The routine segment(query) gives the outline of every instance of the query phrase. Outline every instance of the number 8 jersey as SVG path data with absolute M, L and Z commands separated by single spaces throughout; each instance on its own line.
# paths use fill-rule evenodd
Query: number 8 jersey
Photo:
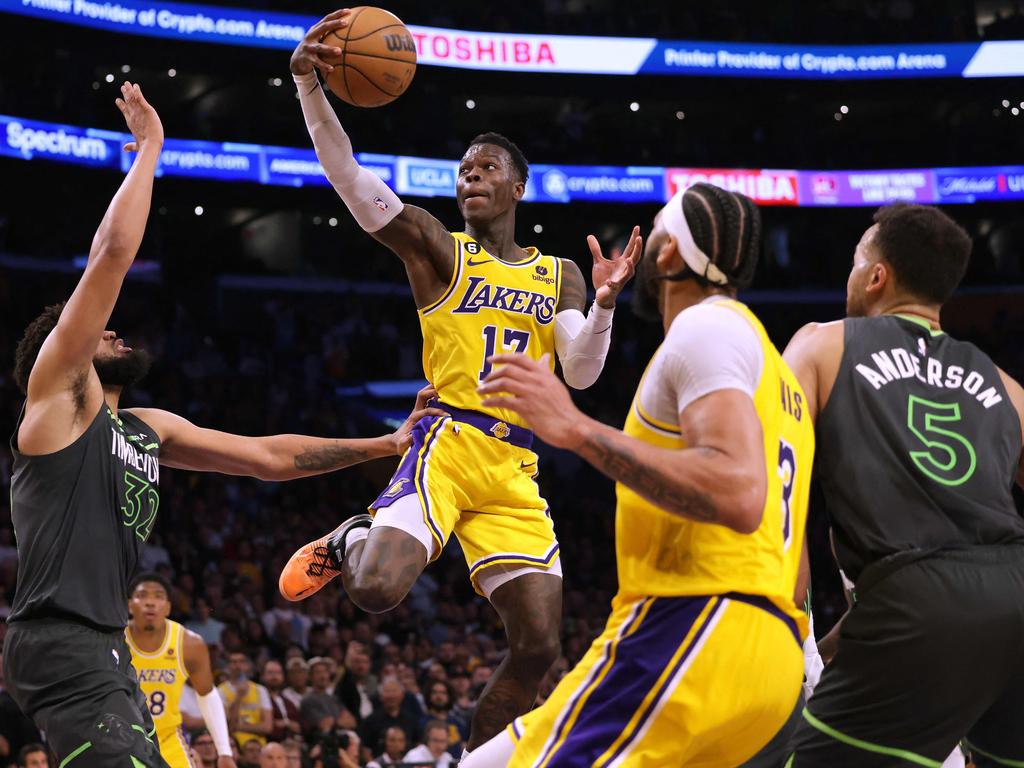
M 145 696 L 155 727 L 161 755 L 172 768 L 189 768 L 188 749 L 182 728 L 181 697 L 187 678 L 184 655 L 184 626 L 169 619 L 165 621 L 165 640 L 155 652 L 147 653 L 139 649 L 132 637 L 130 627 L 125 630 L 126 639 L 132 654 L 132 664 L 136 669 L 141 689 Z
M 490 254 L 466 233 L 452 233 L 456 243 L 454 273 L 449 287 L 437 301 L 419 311 L 423 340 L 423 365 L 425 375 L 438 392 L 439 399 L 447 405 L 486 413 L 506 423 L 524 426 L 524 421 L 507 409 L 483 407 L 476 389 L 491 368 L 486 361 L 491 354 L 510 352 L 524 353 L 535 359 L 550 352 L 553 367 L 555 352 L 554 321 L 559 296 L 561 268 L 559 259 L 541 254 L 536 248 L 529 247 L 530 257 L 518 263 L 505 262 Z

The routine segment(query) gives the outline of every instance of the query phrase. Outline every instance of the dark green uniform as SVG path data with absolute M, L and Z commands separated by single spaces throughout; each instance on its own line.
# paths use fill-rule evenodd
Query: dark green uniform
M 74 766 L 166 766 L 152 740 L 153 724 L 139 687 L 123 632 L 127 621 L 128 584 L 136 569 L 142 547 L 152 530 L 159 504 L 159 440 L 152 429 L 126 412 L 117 419 L 104 403 L 84 433 L 74 443 L 55 453 L 29 457 L 17 451 L 17 432 L 13 438 L 12 513 L 19 558 L 17 587 L 4 648 L 5 684 L 19 705 L 44 731 L 62 766 L 73 760 Z
M 830 768 L 915 765 L 938 766 L 965 735 L 974 746 L 977 765 L 1024 765 L 1024 744 L 1024 522 L 1015 507 L 1011 492 L 1022 452 L 1020 419 L 990 358 L 974 346 L 934 331 L 915 319 L 887 316 L 845 320 L 843 359 L 832 393 L 817 422 L 817 475 L 823 485 L 840 565 L 857 586 L 857 601 L 842 625 L 838 649 L 808 704 L 797 738 L 793 766 Z

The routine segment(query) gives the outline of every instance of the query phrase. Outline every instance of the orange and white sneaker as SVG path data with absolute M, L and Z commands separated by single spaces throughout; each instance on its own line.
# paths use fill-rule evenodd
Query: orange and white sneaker
M 283 569 L 279 578 L 279 591 L 288 601 L 300 601 L 313 595 L 341 573 L 341 565 L 344 559 L 346 534 L 354 528 L 363 527 L 369 528 L 373 518 L 367 514 L 361 514 L 350 518 L 328 534 L 303 546 L 293 554 Z

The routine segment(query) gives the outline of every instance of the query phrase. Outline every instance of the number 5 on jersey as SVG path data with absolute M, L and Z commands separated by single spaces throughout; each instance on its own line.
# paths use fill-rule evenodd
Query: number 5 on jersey
M 502 336 L 503 351 L 520 354 L 525 353 L 528 347 L 531 335 L 529 331 L 508 328 L 504 328 Z M 488 325 L 483 328 L 482 335 L 485 341 L 483 366 L 478 378 L 482 381 L 493 369 L 488 359 L 495 354 L 499 332 L 499 328 L 495 325 Z

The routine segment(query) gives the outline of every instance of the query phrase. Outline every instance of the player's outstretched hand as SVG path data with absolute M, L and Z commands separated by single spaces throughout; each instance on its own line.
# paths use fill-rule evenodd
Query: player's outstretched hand
M 557 447 L 573 449 L 581 438 L 578 431 L 582 415 L 574 405 L 568 390 L 550 369 L 550 356 L 546 353 L 539 361 L 522 354 L 501 354 L 490 357 L 488 361 L 493 367 L 477 391 L 486 396 L 482 404 L 487 407 L 508 408 L 524 418 L 536 435 L 549 444 Z
M 418 392 L 415 405 L 412 412 L 398 430 L 392 434 L 395 445 L 395 453 L 402 456 L 412 443 L 412 429 L 420 419 L 429 416 L 446 416 L 446 412 L 437 408 L 427 406 L 428 402 L 437 397 L 437 391 L 429 385 Z
M 232 756 L 222 755 L 217 758 L 217 768 L 238 768 Z
M 618 295 L 633 276 L 637 265 L 643 253 L 643 239 L 640 234 L 640 227 L 635 226 L 625 249 L 621 254 L 612 253 L 612 259 L 605 258 L 595 235 L 588 235 L 587 240 L 593 259 L 592 279 L 596 294 L 596 304 L 607 309 L 614 307 Z
M 138 152 L 145 146 L 163 147 L 164 133 L 162 123 L 156 111 L 145 99 L 139 85 L 126 81 L 121 87 L 121 97 L 116 99 L 115 103 L 124 116 L 128 128 L 135 140 L 124 145 L 125 151 Z
M 294 50 L 290 62 L 290 69 L 293 74 L 302 75 L 310 73 L 314 67 L 318 68 L 325 77 L 340 63 L 341 49 L 321 42 L 328 32 L 346 27 L 350 22 L 351 9 L 345 8 L 329 14 L 308 30 L 307 34 Z

